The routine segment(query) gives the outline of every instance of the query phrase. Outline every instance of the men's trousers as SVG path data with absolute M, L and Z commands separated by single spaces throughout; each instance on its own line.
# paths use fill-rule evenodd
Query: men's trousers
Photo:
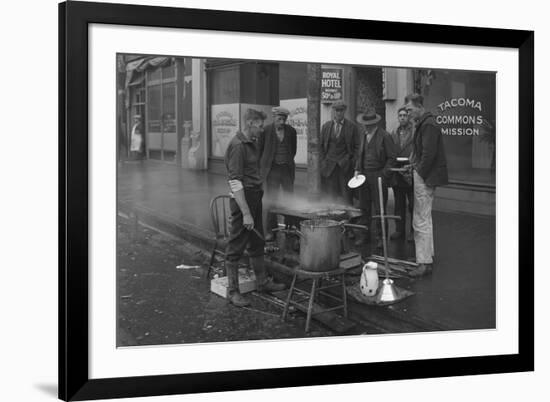
M 378 186 L 378 178 L 382 176 L 382 170 L 377 170 L 373 171 L 367 171 L 365 174 L 366 180 L 359 188 L 359 194 L 360 208 L 362 211 L 362 216 L 359 221 L 359 223 L 367 226 L 371 235 L 371 239 L 382 239 L 382 231 L 381 220 L 378 218 L 372 218 L 373 215 L 380 215 L 381 210 L 380 205 L 380 200 Z M 387 214 L 386 208 L 388 196 L 387 186 L 383 178 L 382 181 L 382 189 L 383 207 L 386 214 Z M 387 233 L 388 225 L 386 220 L 385 228 Z
M 351 189 L 346 185 L 353 175 L 349 169 L 345 170 L 341 168 L 337 163 L 328 177 L 321 177 L 321 183 L 323 191 L 326 194 L 334 201 L 341 199 L 343 199 L 345 204 L 349 205 L 353 204 Z
M 401 220 L 396 220 L 396 232 L 406 234 L 405 226 L 406 225 L 407 209 L 409 212 L 412 220 L 414 200 L 413 190 L 412 186 L 405 187 L 403 186 L 394 186 L 393 190 L 395 202 L 394 207 L 394 215 L 401 217 Z
M 245 229 L 243 222 L 243 214 L 235 199 L 232 198 L 229 203 L 231 215 L 230 234 L 225 253 L 225 261 L 228 280 L 228 290 L 230 294 L 238 289 L 238 263 L 243 254 L 246 249 L 250 258 L 257 258 L 263 256 L 265 243 L 264 239 L 259 237 L 254 231 Z M 263 233 L 262 214 L 262 201 L 263 191 L 260 189 L 248 189 L 244 188 L 245 198 L 254 222 L 254 227 L 259 233 Z
M 291 171 L 291 167 L 287 164 L 273 164 L 269 173 L 266 179 L 267 196 L 269 200 L 269 208 L 280 199 L 282 190 L 282 195 L 293 193 L 294 187 L 293 177 L 295 173 Z M 277 218 L 275 214 L 270 213 L 268 207 L 267 219 L 267 223 L 266 225 L 268 230 L 274 230 L 277 226 Z
M 432 208 L 435 191 L 435 186 L 426 185 L 422 177 L 415 171 L 413 172 L 414 192 L 413 227 L 414 231 L 414 236 L 416 251 L 416 259 L 417 263 L 429 264 L 433 263 L 434 250 L 432 216 Z

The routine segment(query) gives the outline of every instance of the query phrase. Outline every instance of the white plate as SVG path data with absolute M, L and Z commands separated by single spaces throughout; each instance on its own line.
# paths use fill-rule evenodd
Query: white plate
M 348 187 L 352 188 L 356 188 L 360 186 L 365 182 L 366 178 L 364 175 L 359 174 L 359 175 L 352 177 L 348 182 Z

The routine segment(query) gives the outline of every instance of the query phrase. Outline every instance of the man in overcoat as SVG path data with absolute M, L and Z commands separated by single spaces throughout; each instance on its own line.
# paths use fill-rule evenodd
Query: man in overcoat
M 420 276 L 432 272 L 434 251 L 432 215 L 432 208 L 436 187 L 448 184 L 448 177 L 446 157 L 441 130 L 436 124 L 433 115 L 425 110 L 422 96 L 418 94 L 410 94 L 405 99 L 405 107 L 410 118 L 415 121 L 415 129 L 413 141 L 412 167 L 413 171 L 414 201 L 413 224 L 416 253 L 416 260 L 419 265 L 418 269 L 411 274 L 414 276 Z
M 352 205 L 353 202 L 351 189 L 346 185 L 353 175 L 353 171 L 355 163 L 355 158 L 359 144 L 359 135 L 357 125 L 344 117 L 347 106 L 343 101 L 337 101 L 332 105 L 333 119 L 325 123 L 321 128 L 320 168 L 322 191 L 333 199 L 343 199 L 346 204 Z
M 297 144 L 297 134 L 295 129 L 286 122 L 290 113 L 289 110 L 283 107 L 275 107 L 272 109 L 273 123 L 265 126 L 263 134 L 260 139 L 259 144 L 261 155 L 260 168 L 261 166 L 261 175 L 266 187 L 267 197 L 271 206 L 282 195 L 288 195 L 294 192 L 295 166 L 294 158 L 296 154 Z M 276 216 L 268 211 L 267 215 L 266 234 L 266 240 L 269 241 L 273 239 L 273 231 L 277 226 Z
M 367 226 L 369 230 L 371 239 L 367 237 L 366 241 L 376 240 L 376 248 L 382 248 L 382 228 L 379 218 L 373 223 L 373 209 L 375 215 L 380 215 L 381 209 L 377 178 L 382 177 L 382 191 L 384 212 L 386 208 L 388 194 L 387 187 L 390 181 L 392 173 L 390 169 L 394 166 L 395 156 L 395 148 L 391 135 L 377 125 L 382 119 L 372 108 L 363 113 L 359 114 L 355 120 L 364 127 L 364 133 L 361 139 L 357 155 L 354 175 L 364 174 L 366 178 L 365 182 L 359 188 L 359 202 L 363 214 L 359 222 Z M 355 245 L 360 245 L 366 240 L 359 236 Z

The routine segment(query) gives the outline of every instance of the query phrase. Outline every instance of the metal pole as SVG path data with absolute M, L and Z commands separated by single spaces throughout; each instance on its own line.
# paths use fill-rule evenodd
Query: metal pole
M 378 188 L 379 196 L 380 216 L 382 229 L 382 233 L 383 239 L 382 238 L 384 256 L 385 270 L 385 276 L 387 280 L 389 277 L 389 270 L 387 250 L 387 241 L 385 225 L 385 214 L 383 198 L 383 193 L 382 178 L 378 176 Z
M 321 188 L 321 180 L 319 166 L 320 136 L 320 113 L 321 105 L 320 101 L 321 83 L 321 66 L 318 64 L 308 64 L 307 67 L 307 160 L 307 189 L 308 193 L 312 198 L 316 199 L 320 198 Z

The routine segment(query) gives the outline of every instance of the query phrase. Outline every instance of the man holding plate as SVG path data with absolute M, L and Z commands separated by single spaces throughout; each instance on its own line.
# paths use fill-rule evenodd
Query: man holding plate
M 388 195 L 387 187 L 392 173 L 390 169 L 393 167 L 395 159 L 395 148 L 391 135 L 377 125 L 382 118 L 373 109 L 369 109 L 364 113 L 358 114 L 356 121 L 365 128 L 361 140 L 356 160 L 354 177 L 361 174 L 365 176 L 365 182 L 359 188 L 359 199 L 360 207 L 363 213 L 359 223 L 369 227 L 371 239 L 377 239 L 376 248 L 382 248 L 382 234 L 380 221 L 372 225 L 373 207 L 376 216 L 381 214 L 378 187 L 378 177 L 382 177 L 384 210 L 385 212 Z M 355 244 L 360 245 L 371 240 L 367 238 L 359 237 Z
M 405 97 L 406 107 L 409 117 L 415 121 L 415 130 L 413 140 L 413 151 L 411 161 L 413 170 L 414 198 L 413 224 L 416 253 L 416 260 L 420 267 L 410 275 L 419 276 L 431 273 L 433 265 L 434 248 L 432 216 L 432 208 L 436 187 L 448 184 L 446 157 L 441 130 L 436 124 L 433 115 L 425 110 L 422 96 L 418 94 L 412 94 Z

